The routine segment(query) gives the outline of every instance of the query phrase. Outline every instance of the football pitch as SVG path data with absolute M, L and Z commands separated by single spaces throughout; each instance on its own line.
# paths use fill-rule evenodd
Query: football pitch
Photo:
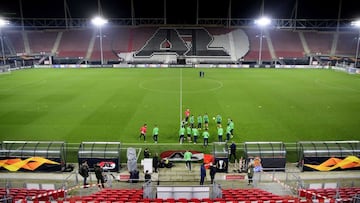
M 210 118 L 210 142 L 217 141 L 216 126 L 212 118 L 219 113 L 223 119 L 222 125 L 226 128 L 227 119 L 231 118 L 235 124 L 234 136 L 233 140 L 238 143 L 249 141 L 275 141 L 292 142 L 303 141 L 358 140 L 360 132 L 360 76 L 323 69 L 228 69 L 160 68 L 156 69 L 126 68 L 112 69 L 89 68 L 85 69 L 27 69 L 0 75 L 0 130 L 1 140 L 65 141 L 69 143 L 79 143 L 83 141 L 119 141 L 123 143 L 143 143 L 139 138 L 140 128 L 145 122 L 148 126 L 147 143 L 153 143 L 150 132 L 156 123 L 160 128 L 159 143 L 178 143 L 180 120 L 187 107 L 195 117 L 207 113 Z M 205 71 L 205 78 L 199 78 L 199 70 Z

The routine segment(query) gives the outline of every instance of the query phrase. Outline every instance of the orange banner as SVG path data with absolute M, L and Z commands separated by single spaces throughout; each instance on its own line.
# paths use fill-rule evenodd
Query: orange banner
M 32 171 L 36 170 L 37 168 L 44 164 L 51 164 L 58 165 L 61 163 L 56 162 L 40 157 L 31 157 L 29 158 L 24 160 L 18 159 L 20 158 L 10 159 L 0 160 L 0 168 L 2 167 L 10 171 L 17 171 L 22 168 L 23 169 L 29 170 Z

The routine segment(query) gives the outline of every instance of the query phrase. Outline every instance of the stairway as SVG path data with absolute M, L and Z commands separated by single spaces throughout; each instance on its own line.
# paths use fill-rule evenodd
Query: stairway
M 305 54 L 308 55 L 310 54 L 310 50 L 307 42 L 303 33 L 304 32 L 298 32 L 300 40 L 304 50 Z
M 277 58 L 274 47 L 273 46 L 273 45 L 270 34 L 268 30 L 265 30 L 264 33 L 267 40 L 266 39 L 267 44 L 272 60 L 276 60 Z
M 276 183 L 268 182 L 266 183 L 260 183 L 256 185 L 257 188 L 270 192 L 274 194 L 283 196 L 288 195 L 293 195 L 293 194 L 289 188 L 286 188 L 281 185 L 282 184 Z
M 48 59 L 49 56 L 45 55 L 46 56 L 42 56 L 39 61 L 36 62 L 37 65 L 39 65 L 43 63 L 46 59 Z
M 186 162 L 177 162 L 174 164 L 176 165 L 171 168 L 160 168 L 158 178 L 161 183 L 162 181 L 169 182 L 195 182 L 199 182 L 200 180 L 200 164 L 198 163 L 192 163 L 192 170 L 190 171 L 186 168 L 185 163 Z
M 24 31 L 23 30 L 22 35 L 24 44 L 25 52 L 26 54 L 30 54 L 31 53 L 30 48 L 28 36 L 26 32 Z
M 53 56 L 54 55 L 58 52 L 58 50 L 59 46 L 62 38 L 63 32 L 61 31 L 62 32 L 58 32 L 54 45 L 51 52 Z
M 83 61 L 86 60 L 86 61 L 90 60 L 92 54 L 94 49 L 94 45 L 97 37 L 97 33 L 95 30 L 93 33 L 90 41 L 89 44 L 87 51 L 86 56 L 83 60 Z M 80 63 L 82 62 L 81 60 Z

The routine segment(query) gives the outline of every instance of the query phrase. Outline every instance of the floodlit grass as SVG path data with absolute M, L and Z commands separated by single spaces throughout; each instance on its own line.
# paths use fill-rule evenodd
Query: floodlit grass
M 155 123 L 160 127 L 159 143 L 177 143 L 180 118 L 186 108 L 190 108 L 191 112 L 196 117 L 207 112 L 211 118 L 217 114 L 222 115 L 224 128 L 229 117 L 235 121 L 235 142 L 256 141 L 277 141 L 290 142 L 314 140 L 358 140 L 360 132 L 360 76 L 330 70 L 304 69 L 204 69 L 206 78 L 199 78 L 199 69 L 188 68 L 144 69 L 92 69 L 33 69 L 14 71 L 10 74 L 0 75 L 0 130 L 1 140 L 52 140 L 79 143 L 83 141 L 120 141 L 124 143 L 143 143 L 138 140 L 140 126 L 145 123 L 149 124 L 147 142 L 152 143 L 150 134 Z M 210 122 L 210 141 L 217 141 L 215 122 Z

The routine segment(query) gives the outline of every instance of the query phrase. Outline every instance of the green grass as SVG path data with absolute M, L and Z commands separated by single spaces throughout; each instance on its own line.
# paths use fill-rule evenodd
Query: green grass
M 345 73 L 322 69 L 204 69 L 206 78 L 198 78 L 199 69 L 188 68 L 144 69 L 33 69 L 14 71 L 10 74 L 0 75 L 0 132 L 1 140 L 26 140 L 65 141 L 69 143 L 79 143 L 83 141 L 119 141 L 125 143 L 138 143 L 139 129 L 142 124 L 148 123 L 148 143 L 151 139 L 150 136 L 153 125 L 157 123 L 160 129 L 159 143 L 177 143 L 180 115 L 186 108 L 190 108 L 195 117 L 206 112 L 212 117 L 218 113 L 222 115 L 225 127 L 227 118 L 231 117 L 235 123 L 235 142 L 256 141 L 277 141 L 290 142 L 316 140 L 358 140 L 360 131 L 360 75 L 350 75 Z M 210 122 L 210 141 L 216 141 L 215 124 Z M 182 95 L 180 92 L 180 77 L 182 85 Z M 180 94 L 182 99 L 182 106 L 180 111 Z

